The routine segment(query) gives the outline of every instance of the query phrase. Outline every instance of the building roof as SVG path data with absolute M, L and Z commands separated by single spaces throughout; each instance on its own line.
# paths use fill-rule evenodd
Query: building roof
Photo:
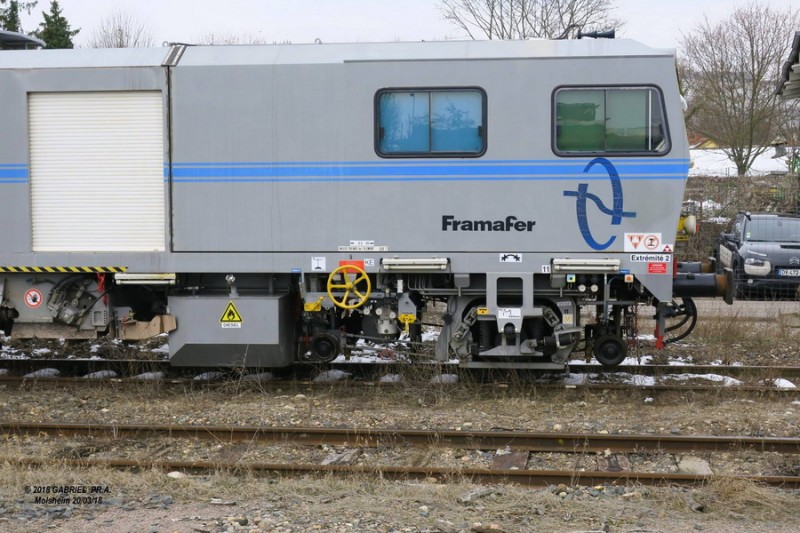
M 783 66 L 780 84 L 778 88 L 777 93 L 785 98 L 800 98 L 800 31 L 795 33 L 791 52 L 789 57 Z
M 4 30 L 0 30 L 0 49 L 24 49 L 44 47 L 45 45 L 44 41 L 21 33 L 13 32 Z

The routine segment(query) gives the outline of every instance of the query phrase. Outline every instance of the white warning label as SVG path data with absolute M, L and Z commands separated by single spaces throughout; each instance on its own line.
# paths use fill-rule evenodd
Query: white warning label
M 667 263 L 671 262 L 671 254 L 630 254 L 630 262 L 639 262 L 652 263 L 656 262 Z

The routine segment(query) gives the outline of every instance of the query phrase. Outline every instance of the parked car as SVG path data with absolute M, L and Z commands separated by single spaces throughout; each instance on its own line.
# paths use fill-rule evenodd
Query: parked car
M 800 215 L 740 212 L 732 220 L 725 232 L 721 233 L 715 251 L 718 272 L 728 267 L 733 270 L 737 296 L 764 294 L 778 296 L 797 295 L 800 284 Z

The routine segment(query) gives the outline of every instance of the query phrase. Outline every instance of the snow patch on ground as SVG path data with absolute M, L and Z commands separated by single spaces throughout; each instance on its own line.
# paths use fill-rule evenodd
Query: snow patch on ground
M 785 379 L 779 378 L 774 380 L 774 384 L 776 388 L 783 389 L 795 389 L 798 387 L 794 383 Z
M 60 370 L 53 368 L 44 368 L 33 372 L 29 373 L 24 376 L 26 378 L 34 378 L 38 379 L 45 378 L 55 378 L 60 376 Z
M 316 376 L 313 380 L 315 382 L 334 382 L 343 380 L 349 378 L 352 374 L 341 370 L 335 369 L 325 371 Z
M 437 340 L 439 336 L 439 330 L 431 330 L 427 331 L 423 331 L 422 334 L 422 342 L 431 342 Z
M 110 379 L 117 378 L 118 376 L 117 372 L 113 370 L 103 370 L 91 373 L 90 373 L 82 377 L 85 379 Z
M 193 381 L 213 381 L 222 379 L 226 375 L 222 372 L 216 371 L 205 372 L 200 374 L 193 377 Z
M 692 379 L 702 379 L 717 382 L 721 382 L 726 386 L 738 386 L 742 384 L 741 381 L 731 377 L 714 374 L 692 374 L 686 373 L 684 374 L 677 374 L 665 376 L 665 379 L 680 381 L 686 381 Z
M 653 376 L 637 375 L 631 375 L 629 379 L 625 380 L 625 384 L 626 383 L 636 386 L 646 387 L 653 386 L 657 383 Z
M 160 371 L 153 372 L 149 372 L 143 373 L 133 377 L 132 379 L 135 380 L 152 381 L 156 381 L 163 380 L 165 376 L 165 373 Z
M 692 166 L 689 171 L 689 176 L 702 176 L 737 177 L 736 165 L 725 155 L 722 149 L 694 149 L 690 151 Z M 747 175 L 752 176 L 759 176 L 774 173 L 784 173 L 788 171 L 787 159 L 785 157 L 779 158 L 773 158 L 774 150 L 770 148 L 756 158 Z

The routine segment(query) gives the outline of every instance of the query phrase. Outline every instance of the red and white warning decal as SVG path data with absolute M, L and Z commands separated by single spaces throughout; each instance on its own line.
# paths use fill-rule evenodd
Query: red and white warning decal
M 365 267 L 365 260 L 339 260 L 339 267 L 353 266 L 363 271 Z M 350 274 L 357 274 L 358 271 L 351 269 L 344 269 L 343 273 L 344 272 Z
M 43 300 L 42 293 L 37 289 L 28 289 L 25 293 L 24 298 L 25 304 L 30 308 L 36 308 L 40 306 Z
M 667 274 L 668 270 L 667 263 L 657 262 L 659 263 L 648 263 L 648 274 Z
M 629 252 L 656 252 L 671 253 L 673 250 L 673 244 L 664 244 L 661 233 L 624 233 L 624 251 Z

